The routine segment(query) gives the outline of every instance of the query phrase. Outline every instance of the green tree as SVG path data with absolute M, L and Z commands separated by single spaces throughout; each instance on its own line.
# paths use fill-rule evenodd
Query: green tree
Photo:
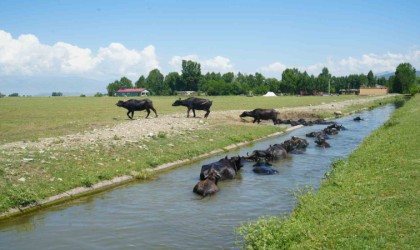
M 131 80 L 126 77 L 122 77 L 119 82 L 120 82 L 120 87 L 123 88 L 133 88 L 133 85 Z
M 232 72 L 228 72 L 222 75 L 223 80 L 227 83 L 232 83 L 234 79 L 234 73 Z
M 323 93 L 327 93 L 329 92 L 328 88 L 330 79 L 331 79 L 331 75 L 327 67 L 324 67 L 318 77 L 318 91 L 325 92 Z
M 411 94 L 415 93 L 416 69 L 409 63 L 402 63 L 397 66 L 396 70 L 395 77 L 393 84 L 393 91 L 397 93 L 409 94 L 410 92 Z
M 171 72 L 166 75 L 164 81 L 165 85 L 169 86 L 170 90 L 170 94 L 175 94 L 177 90 L 178 91 L 179 91 L 184 88 L 182 85 L 181 77 L 178 72 Z
M 169 95 L 170 93 L 169 85 L 168 87 L 164 82 L 164 77 L 158 69 L 152 69 L 154 70 L 150 71 L 148 76 L 146 79 L 146 86 L 149 91 L 156 95 Z
M 295 94 L 297 91 L 296 86 L 297 86 L 300 79 L 300 72 L 295 68 L 291 69 L 287 68 L 282 73 L 282 79 L 280 85 L 280 90 L 282 93 Z
M 137 81 L 135 83 L 135 87 L 138 88 L 145 88 L 146 86 L 146 79 L 142 74 Z
M 120 81 L 117 80 L 112 83 L 109 83 L 107 87 L 108 96 L 114 96 L 117 90 L 119 90 L 121 87 Z
M 201 76 L 201 66 L 199 63 L 188 60 L 189 61 L 183 60 L 182 63 L 182 73 L 181 78 L 182 80 L 185 84 L 185 90 L 197 91 L 198 89 L 198 84 L 200 80 Z
M 371 87 L 375 87 L 376 83 L 376 80 L 372 71 L 371 69 L 368 73 L 367 78 L 368 81 L 367 86 Z

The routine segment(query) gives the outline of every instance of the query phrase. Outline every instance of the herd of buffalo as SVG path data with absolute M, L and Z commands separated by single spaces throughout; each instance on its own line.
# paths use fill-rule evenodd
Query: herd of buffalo
M 269 175 L 278 173 L 277 170 L 273 169 L 271 163 L 285 158 L 290 154 L 303 154 L 309 144 L 307 140 L 299 137 L 292 136 L 291 139 L 285 141 L 279 144 L 270 145 L 267 149 L 261 150 L 254 150 L 252 153 L 245 156 L 236 156 L 229 158 L 227 156 L 215 162 L 201 166 L 200 181 L 193 187 L 193 192 L 204 197 L 216 193 L 219 189 L 217 185 L 219 181 L 235 178 L 239 170 L 244 166 L 242 161 L 250 161 L 254 162 L 253 169 L 254 173 Z M 253 109 L 255 110 L 243 112 L 239 117 L 250 117 L 254 118 L 253 123 L 259 123 L 263 120 L 272 120 L 274 125 L 281 124 L 289 124 L 292 126 L 300 125 L 309 126 L 316 124 L 329 125 L 321 131 L 316 131 L 306 134 L 306 137 L 316 138 L 314 141 L 317 147 L 329 148 L 330 144 L 327 141 L 331 135 L 336 135 L 341 130 L 345 129 L 342 125 L 322 119 L 318 119 L 313 121 L 306 121 L 305 119 L 293 120 L 281 120 L 279 117 L 279 112 L 273 109 Z M 195 110 L 201 110 L 206 111 L 204 117 L 207 118 L 210 112 L 212 101 L 202 98 L 191 97 L 184 100 L 178 99 L 171 106 L 183 106 L 187 107 L 187 116 L 188 118 L 191 109 L 195 118 L 196 116 Z M 141 100 L 133 99 L 126 101 L 118 101 L 117 106 L 128 109 L 127 115 L 129 119 L 133 119 L 134 111 L 139 111 L 146 110 L 147 114 L 146 119 L 149 115 L 151 110 L 158 116 L 151 100 L 146 98 Z M 353 121 L 362 121 L 363 119 L 358 116 Z

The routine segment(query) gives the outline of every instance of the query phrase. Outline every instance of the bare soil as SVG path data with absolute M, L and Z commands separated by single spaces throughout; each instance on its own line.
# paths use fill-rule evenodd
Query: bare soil
M 207 119 L 203 118 L 204 113 L 200 111 L 196 113 L 199 118 L 187 118 L 185 112 L 166 115 L 162 115 L 157 118 L 140 119 L 124 122 L 112 127 L 96 129 L 75 134 L 71 134 L 57 137 L 43 138 L 33 142 L 29 142 L 19 141 L 0 145 L 0 150 L 4 151 L 37 150 L 51 150 L 80 147 L 81 145 L 114 144 L 122 144 L 129 142 L 137 141 L 155 136 L 159 136 L 159 132 L 171 136 L 189 130 L 194 130 L 208 128 L 213 124 L 228 123 L 232 124 L 237 123 L 251 123 L 253 118 L 242 119 L 238 116 L 245 110 L 231 110 L 229 111 L 212 111 Z M 332 116 L 335 111 L 340 111 L 351 105 L 361 104 L 384 98 L 389 96 L 374 96 L 366 99 L 350 100 L 313 106 L 277 109 L 281 115 L 281 119 L 315 118 L 313 114 L 319 112 L 331 112 Z M 272 121 L 260 123 L 264 125 L 272 124 Z

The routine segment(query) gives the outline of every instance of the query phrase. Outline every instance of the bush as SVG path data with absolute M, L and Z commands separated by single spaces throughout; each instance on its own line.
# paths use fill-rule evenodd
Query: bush
M 103 97 L 103 94 L 99 92 L 98 92 L 93 96 L 96 97 Z

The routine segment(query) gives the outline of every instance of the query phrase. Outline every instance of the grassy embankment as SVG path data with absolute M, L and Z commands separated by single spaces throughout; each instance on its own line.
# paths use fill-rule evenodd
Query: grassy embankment
M 193 157 L 235 143 L 252 140 L 282 130 L 279 126 L 257 126 L 253 124 L 245 124 L 227 125 L 222 122 L 212 121 L 211 114 L 208 122 L 211 128 L 186 132 L 182 135 L 171 136 L 161 133 L 152 138 L 126 143 L 120 146 L 110 143 L 82 146 L 76 149 L 50 150 L 34 150 L 28 149 L 17 152 L 12 151 L 0 152 L 0 212 L 4 212 L 11 208 L 28 205 L 79 186 L 90 186 L 100 181 L 136 172 L 141 172 L 145 169 L 152 168 L 165 163 Z M 116 123 L 127 122 L 125 111 L 115 106 L 116 98 L 83 98 L 79 97 L 37 98 L 6 98 L 0 99 L 0 119 L 1 143 L 19 140 L 35 141 L 42 137 L 62 135 L 91 129 L 109 126 Z M 361 97 L 349 96 L 342 97 L 285 97 L 278 98 L 250 97 L 211 97 L 214 102 L 213 111 L 236 109 L 252 109 L 256 107 L 283 107 L 325 103 Z M 167 114 L 175 112 L 185 112 L 185 108 L 175 108 L 170 105 L 175 97 L 151 97 L 159 114 Z M 144 112 L 136 112 L 136 118 L 140 115 L 144 117 Z M 199 121 L 192 119 L 193 123 Z M 58 139 L 56 143 L 62 143 Z
M 319 190 L 314 193 L 305 193 L 298 197 L 297 209 L 289 216 L 279 217 L 266 217 L 238 228 L 238 232 L 245 240 L 244 248 L 249 249 L 418 249 L 420 245 L 420 191 L 419 187 L 420 145 L 420 97 L 418 94 L 395 112 L 390 120 L 369 136 L 357 150 L 347 159 L 336 162 L 328 173 Z

